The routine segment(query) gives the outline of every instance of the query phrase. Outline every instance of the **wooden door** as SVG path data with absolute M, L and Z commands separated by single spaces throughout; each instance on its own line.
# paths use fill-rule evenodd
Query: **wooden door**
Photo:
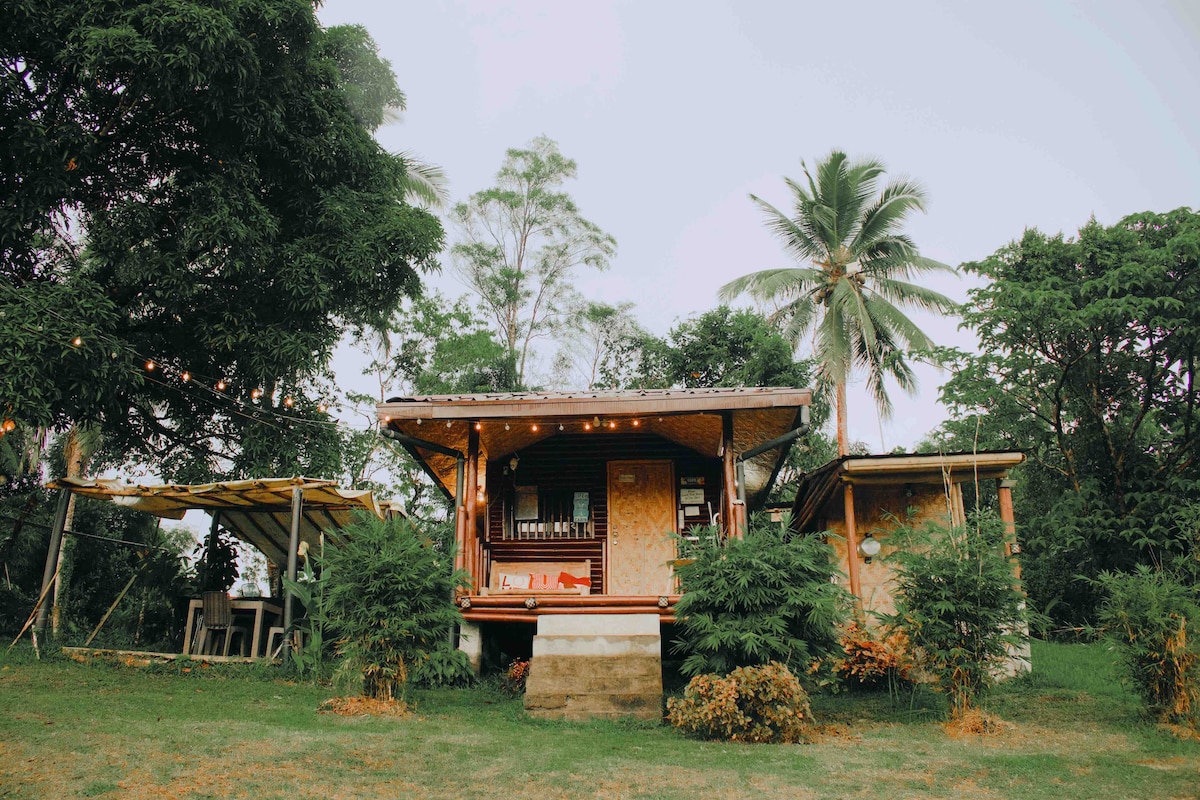
M 673 579 L 670 561 L 676 557 L 676 545 L 672 536 L 677 526 L 673 466 L 671 461 L 617 461 L 608 463 L 608 579 L 606 595 L 665 595 L 671 593 Z

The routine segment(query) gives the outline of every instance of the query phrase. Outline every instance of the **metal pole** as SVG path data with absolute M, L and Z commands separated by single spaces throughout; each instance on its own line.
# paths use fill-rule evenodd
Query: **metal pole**
M 44 598 L 48 597 L 48 592 L 55 578 L 63 532 L 65 528 L 68 507 L 72 491 L 65 488 L 60 491 L 47 554 L 43 577 L 41 593 L 43 599 L 38 611 L 35 629 L 39 637 L 44 638 L 47 624 L 49 608 Z
M 292 514 L 287 567 L 287 577 L 293 584 L 296 580 L 297 574 L 300 524 L 303 498 L 303 490 L 301 486 L 294 486 L 292 494 L 292 503 L 291 508 Z M 282 658 L 285 664 L 289 653 L 294 613 L 294 605 L 295 593 L 289 585 L 285 590 L 284 615 L 284 636 Z

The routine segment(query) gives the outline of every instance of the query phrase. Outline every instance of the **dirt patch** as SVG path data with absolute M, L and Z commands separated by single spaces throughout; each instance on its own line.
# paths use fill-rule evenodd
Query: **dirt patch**
M 336 697 L 322 702 L 318 708 L 318 713 L 331 714 L 348 717 L 376 716 L 399 717 L 406 717 L 412 712 L 407 704 L 398 700 L 386 700 L 362 697 Z

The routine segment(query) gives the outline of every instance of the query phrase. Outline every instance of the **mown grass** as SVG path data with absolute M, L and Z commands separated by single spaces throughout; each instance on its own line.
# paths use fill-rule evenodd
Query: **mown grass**
M 267 670 L 204 669 L 194 665 L 151 671 L 57 660 L 37 662 L 16 651 L 0 660 L 0 797 L 342 798 L 347 797 L 465 798 L 536 797 L 661 798 L 854 797 L 1074 798 L 1195 797 L 1200 793 L 1200 742 L 1182 740 L 1142 718 L 1136 700 L 1117 682 L 1108 653 L 1101 646 L 1034 643 L 1034 675 L 1008 683 L 991 698 L 990 709 L 1011 725 L 988 737 L 952 735 L 942 725 L 942 699 L 924 690 L 894 697 L 885 694 L 821 696 L 814 704 L 826 731 L 814 744 L 782 746 L 695 742 L 664 726 L 631 722 L 564 723 L 529 719 L 518 701 L 486 688 L 418 693 L 416 714 L 403 718 L 346 718 L 316 713 L 328 689 L 279 681 Z

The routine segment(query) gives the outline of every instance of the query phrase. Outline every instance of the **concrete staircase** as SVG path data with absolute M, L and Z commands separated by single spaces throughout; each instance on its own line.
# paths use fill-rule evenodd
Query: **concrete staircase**
M 539 615 L 537 632 L 533 641 L 533 655 L 525 693 L 525 707 L 530 714 L 539 717 L 572 719 L 631 716 L 651 720 L 660 719 L 662 714 L 661 641 L 658 614 L 599 614 L 559 615 Z

